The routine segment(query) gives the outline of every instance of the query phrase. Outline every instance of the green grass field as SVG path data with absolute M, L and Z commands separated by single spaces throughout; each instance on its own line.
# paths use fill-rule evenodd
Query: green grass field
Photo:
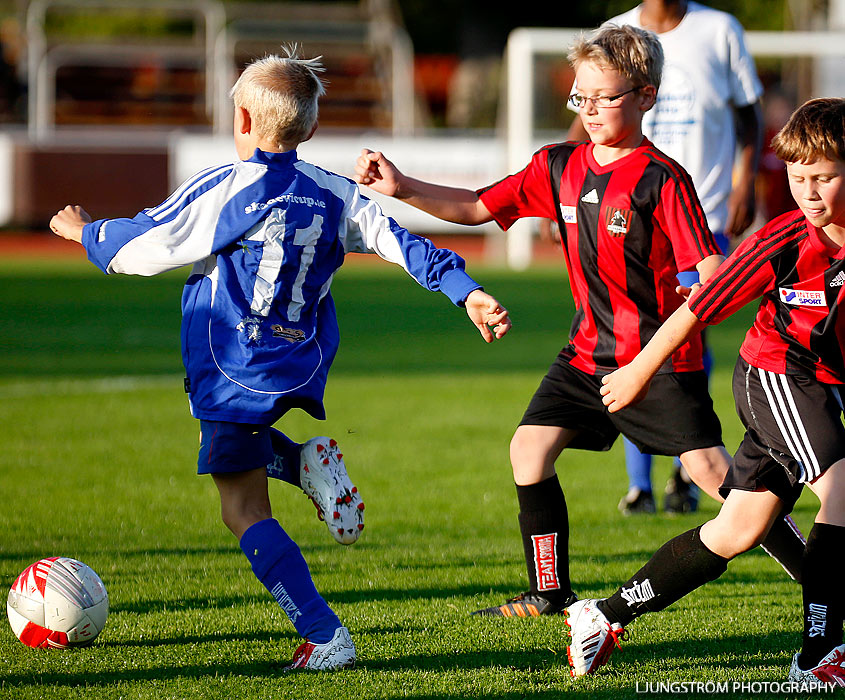
M 285 484 L 271 484 L 275 514 L 304 551 L 318 588 L 353 633 L 359 657 L 357 670 L 329 675 L 279 673 L 300 641 L 288 620 L 253 576 L 234 539 L 220 522 L 216 492 L 209 478 L 195 476 L 197 425 L 187 411 L 179 349 L 179 298 L 185 271 L 149 279 L 104 276 L 80 259 L 55 261 L 11 260 L 0 264 L 0 583 L 8 588 L 22 568 L 47 555 L 81 558 L 101 575 L 110 593 L 111 612 L 105 631 L 90 648 L 62 652 L 26 649 L 5 624 L 0 624 L 0 698 L 237 698 L 359 700 L 381 698 L 630 698 L 648 683 L 783 681 L 800 639 L 800 589 L 760 550 L 738 558 L 725 575 L 662 613 L 638 620 L 623 648 L 598 675 L 572 681 L 566 661 L 567 628 L 562 617 L 525 620 L 477 619 L 468 614 L 523 590 L 526 579 L 516 516 L 516 499 L 507 458 L 508 441 L 536 385 L 564 341 L 571 313 L 568 289 L 559 268 L 543 267 L 523 273 L 474 268 L 473 272 L 513 313 L 514 331 L 502 342 L 486 347 L 463 313 L 441 295 L 426 293 L 392 265 L 349 264 L 338 276 L 333 289 L 341 320 L 342 344 L 328 387 L 325 424 L 294 412 L 278 425 L 300 442 L 318 433 L 335 436 L 366 502 L 367 527 L 356 546 L 335 545 L 305 496 Z M 573 582 L 581 597 L 609 595 L 665 540 L 716 513 L 714 502 L 704 503 L 698 515 L 622 518 L 615 507 L 627 484 L 620 444 L 608 453 L 566 452 L 557 465 L 570 507 Z M 730 374 L 748 314 L 710 332 L 718 363 L 712 386 L 730 450 L 742 435 L 730 394 Z M 816 509 L 811 496 L 804 494 L 795 515 L 806 532 Z M 671 463 L 663 457 L 656 465 L 655 484 L 665 483 Z

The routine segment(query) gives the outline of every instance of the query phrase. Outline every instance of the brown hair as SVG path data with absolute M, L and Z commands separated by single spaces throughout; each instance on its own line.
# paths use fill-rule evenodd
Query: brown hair
M 806 102 L 793 113 L 785 125 L 772 140 L 771 145 L 777 157 L 786 162 L 812 163 L 820 159 L 845 161 L 845 98 L 816 98 Z
M 662 47 L 658 38 L 653 32 L 627 25 L 621 26 L 609 23 L 602 26 L 589 37 L 582 36 L 569 51 L 568 59 L 575 70 L 581 62 L 590 61 L 601 67 L 615 70 L 637 87 L 649 85 L 659 88 L 663 66 L 664 58 Z

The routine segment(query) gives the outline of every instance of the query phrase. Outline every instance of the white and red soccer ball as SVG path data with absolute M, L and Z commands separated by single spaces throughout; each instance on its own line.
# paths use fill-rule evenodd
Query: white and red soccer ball
M 109 611 L 108 595 L 101 579 L 90 567 L 77 560 L 64 557 L 51 557 L 35 562 L 20 574 L 12 586 L 7 599 L 7 614 L 14 633 L 25 645 L 36 648 L 63 648 L 83 646 L 92 643 L 104 627 Z

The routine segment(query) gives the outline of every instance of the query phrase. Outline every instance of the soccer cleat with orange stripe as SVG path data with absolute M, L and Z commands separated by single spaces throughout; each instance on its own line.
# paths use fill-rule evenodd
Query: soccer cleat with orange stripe
M 606 663 L 615 646 L 621 648 L 621 640 L 625 640 L 626 632 L 619 623 L 611 623 L 599 609 L 595 599 L 576 601 L 564 611 L 566 623 L 570 628 L 571 643 L 567 648 L 567 654 L 570 665 L 570 673 L 573 678 L 593 673 L 598 668 Z
M 331 535 L 341 544 L 348 545 L 357 541 L 364 527 L 363 519 L 365 507 L 357 488 L 350 481 L 341 453 L 335 440 L 327 437 L 315 437 L 303 444 L 300 451 L 300 481 L 303 490 L 312 501 L 317 509 L 318 517 L 325 521 Z
M 543 615 L 561 614 L 565 608 L 578 599 L 573 593 L 562 605 L 554 605 L 551 601 L 539 594 L 528 591 L 518 595 L 501 605 L 478 610 L 472 613 L 473 615 L 488 616 L 517 617 L 535 617 Z

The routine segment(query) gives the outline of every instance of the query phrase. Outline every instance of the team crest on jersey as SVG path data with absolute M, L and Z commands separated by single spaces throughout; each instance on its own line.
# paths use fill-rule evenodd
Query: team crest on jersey
M 783 303 L 797 306 L 818 307 L 826 307 L 827 305 L 824 292 L 820 291 L 806 290 L 799 290 L 781 287 L 778 289 L 780 301 Z
M 604 211 L 606 227 L 611 236 L 618 237 L 626 235 L 630 229 L 631 222 L 633 218 L 633 212 L 629 210 L 612 207 L 606 207 Z
M 278 324 L 273 324 L 271 327 L 274 337 L 282 338 L 292 343 L 305 341 L 305 333 L 300 329 L 285 328 Z
M 261 319 L 253 316 L 242 318 L 240 322 L 236 327 L 236 330 L 246 335 L 248 341 L 256 343 L 260 341 L 262 336 L 261 323 Z
M 561 204 L 560 207 L 563 222 L 569 224 L 576 224 L 577 222 L 576 214 L 577 208 L 574 206 Z

